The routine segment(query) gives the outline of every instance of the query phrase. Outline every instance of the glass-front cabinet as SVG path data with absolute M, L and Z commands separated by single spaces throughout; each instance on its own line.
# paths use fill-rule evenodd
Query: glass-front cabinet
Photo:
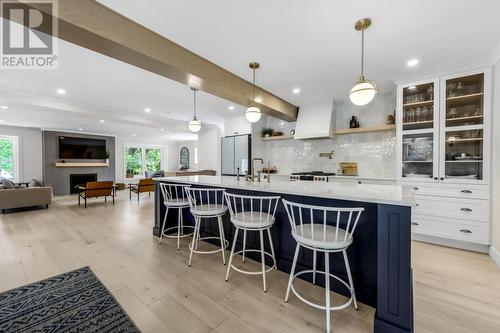
M 488 167 L 489 135 L 489 111 L 490 107 L 489 94 L 490 75 L 489 70 L 482 70 L 426 81 L 414 82 L 398 86 L 397 138 L 398 150 L 398 175 L 400 180 L 413 181 L 467 183 L 483 183 L 487 181 Z
M 438 86 L 438 80 L 417 82 L 398 87 L 398 97 L 399 111 L 397 114 L 398 136 L 402 138 L 398 143 L 398 151 L 400 158 L 399 177 L 404 178 L 431 180 L 436 176 L 439 171 L 438 166 L 439 157 L 438 152 L 439 129 L 438 98 L 439 93 Z

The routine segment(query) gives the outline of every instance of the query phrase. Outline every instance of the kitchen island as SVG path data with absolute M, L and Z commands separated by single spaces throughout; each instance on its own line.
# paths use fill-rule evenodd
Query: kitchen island
M 357 299 L 361 302 L 375 308 L 374 332 L 413 332 L 413 310 L 411 256 L 411 210 L 414 200 L 410 190 L 402 186 L 300 181 L 251 182 L 223 176 L 194 176 L 192 177 L 174 177 L 156 178 L 155 205 L 155 223 L 152 234 L 159 236 L 165 212 L 159 184 L 163 182 L 188 184 L 194 186 L 224 188 L 229 192 L 247 195 L 278 195 L 287 200 L 306 204 L 337 207 L 363 207 L 365 210 L 361 216 L 354 237 L 354 241 L 348 251 Z M 276 214 L 276 221 L 272 229 L 273 239 L 278 270 L 290 273 L 296 243 L 291 234 L 291 229 L 284 206 L 280 202 Z M 331 272 L 347 281 L 347 274 L 344 268 L 342 254 L 331 255 Z M 297 265 L 297 271 L 312 268 L 313 257 L 312 251 L 301 251 Z M 224 228 L 227 240 L 232 240 L 234 231 L 227 214 L 224 218 Z M 348 291 L 338 282 L 332 280 L 331 289 L 336 292 L 348 296 Z M 207 225 L 201 232 L 210 236 L 218 234 L 217 223 L 212 226 Z M 250 234 L 247 240 L 247 248 L 257 248 L 258 238 Z M 167 227 L 176 226 L 177 216 L 172 212 L 167 217 Z M 192 224 L 192 217 L 187 209 L 183 212 L 185 221 Z M 324 270 L 324 258 L 318 255 L 317 267 Z M 324 281 L 317 279 L 316 284 L 324 285 Z M 307 280 L 312 281 L 312 276 L 304 275 Z M 237 247 L 243 247 L 238 241 Z

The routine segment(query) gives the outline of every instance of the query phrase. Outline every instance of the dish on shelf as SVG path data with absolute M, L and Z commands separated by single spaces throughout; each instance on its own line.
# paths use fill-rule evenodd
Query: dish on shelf
M 461 157 L 463 156 L 458 156 L 456 157 L 455 157 L 451 160 L 482 160 L 482 157 L 480 156 L 469 156 Z
M 403 174 L 403 177 L 410 178 L 430 178 L 433 176 L 430 174 L 415 174 L 410 173 L 406 174 Z
M 478 177 L 478 175 L 446 175 L 446 178 L 455 179 L 477 179 Z

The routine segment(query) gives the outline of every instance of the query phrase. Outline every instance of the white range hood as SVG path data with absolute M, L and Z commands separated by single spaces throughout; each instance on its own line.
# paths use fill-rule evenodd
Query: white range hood
M 330 138 L 334 137 L 336 119 L 335 118 L 335 105 L 333 101 L 331 101 L 301 106 L 300 106 L 295 130 L 294 139 L 307 139 Z

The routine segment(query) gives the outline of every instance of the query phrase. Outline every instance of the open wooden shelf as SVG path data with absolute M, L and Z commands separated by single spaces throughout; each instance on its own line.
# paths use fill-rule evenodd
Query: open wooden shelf
M 285 140 L 289 140 L 293 139 L 293 136 L 291 135 L 281 135 L 279 136 L 262 137 L 263 142 L 264 141 L 274 141 Z
M 109 167 L 109 163 L 105 162 L 64 162 L 66 163 L 60 162 L 56 162 L 55 165 L 55 167 Z
M 385 125 L 369 126 L 356 128 L 352 128 L 336 129 L 334 134 L 337 135 L 351 134 L 360 133 L 377 132 L 384 131 L 388 131 L 395 130 L 397 125 L 393 124 L 391 125 Z

